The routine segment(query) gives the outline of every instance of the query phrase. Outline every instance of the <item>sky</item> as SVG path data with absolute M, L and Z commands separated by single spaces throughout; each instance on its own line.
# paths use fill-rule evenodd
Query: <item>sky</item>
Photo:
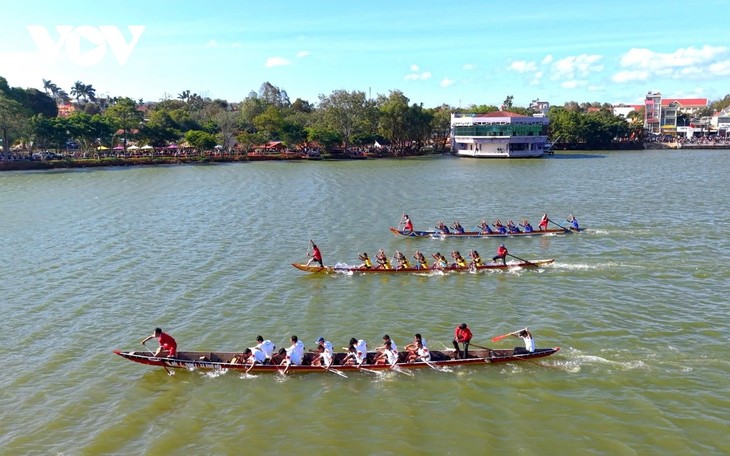
M 124 96 L 151 101 L 177 97 L 184 91 L 237 103 L 268 82 L 286 91 L 292 101 L 298 98 L 314 103 L 336 90 L 361 91 L 372 97 L 399 89 L 412 102 L 431 107 L 447 104 L 454 107 L 485 104 L 498 106 L 511 94 L 514 105 L 526 107 L 536 98 L 558 106 L 570 101 L 640 104 L 649 91 L 660 91 L 664 97 L 721 99 L 730 92 L 730 27 L 727 22 L 730 0 L 681 1 L 615 0 L 609 2 L 543 1 L 341 1 L 229 1 L 207 2 L 154 0 L 109 2 L 28 0 L 3 3 L 0 7 L 0 74 L 13 86 L 43 88 L 43 78 L 70 92 L 75 81 L 93 85 L 98 96 Z

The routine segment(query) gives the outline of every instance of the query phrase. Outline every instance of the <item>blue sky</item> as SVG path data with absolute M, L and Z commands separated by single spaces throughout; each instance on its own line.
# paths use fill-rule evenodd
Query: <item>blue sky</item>
M 116 2 L 34 1 L 6 2 L 0 8 L 3 26 L 0 30 L 0 74 L 13 86 L 42 88 L 42 79 L 48 79 L 68 91 L 76 80 L 93 85 L 99 95 L 124 96 L 153 101 L 188 91 L 237 103 L 268 81 L 286 91 L 293 102 L 297 97 L 313 102 L 337 89 L 360 90 L 373 96 L 400 89 L 413 102 L 429 107 L 440 105 L 501 104 L 507 95 L 514 95 L 514 105 L 526 106 L 536 98 L 558 106 L 568 101 L 640 103 L 648 91 L 661 91 L 666 97 L 701 97 L 717 100 L 730 93 L 729 1 L 708 0 L 701 2 L 618 0 L 607 2 L 544 1 L 398 1 L 307 1 L 212 2 L 136 0 Z

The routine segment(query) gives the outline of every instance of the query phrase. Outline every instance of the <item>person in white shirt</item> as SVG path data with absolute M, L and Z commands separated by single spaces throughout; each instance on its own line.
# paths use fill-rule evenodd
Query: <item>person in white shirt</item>
M 379 362 L 386 354 L 388 344 L 390 341 L 390 349 L 397 353 L 398 349 L 396 343 L 392 340 L 388 334 L 383 335 L 383 345 L 376 348 L 377 353 L 373 361 L 375 364 L 379 364 Z
M 526 328 L 518 333 L 513 335 L 514 337 L 523 338 L 525 346 L 524 350 L 531 353 L 535 351 L 535 342 L 533 336 L 529 330 Z M 520 346 L 515 349 L 515 354 L 523 350 Z
M 287 366 L 283 373 L 286 373 L 291 365 L 301 365 L 303 361 L 304 355 L 304 346 L 302 342 L 298 340 L 297 335 L 291 336 L 291 341 L 292 345 L 286 350 L 286 355 L 285 359 L 280 364 Z
M 427 347 L 423 345 L 422 341 L 416 341 L 416 349 L 409 354 L 408 362 L 427 362 L 431 360 L 430 352 Z
M 388 340 L 383 347 L 383 351 L 381 352 L 381 356 L 374 361 L 374 364 L 386 364 L 392 367 L 396 365 L 398 361 L 398 351 L 393 349 L 393 344 L 391 340 Z
M 266 339 L 266 340 L 259 334 L 256 339 L 257 343 L 255 348 L 263 352 L 265 358 L 265 362 L 261 364 L 269 364 L 272 358 L 276 347 L 270 340 Z
M 348 354 L 346 356 L 343 360 L 343 364 L 357 365 L 358 367 L 367 362 L 367 345 L 365 341 L 361 339 L 360 340 L 353 338 L 350 339 L 349 347 L 345 349 L 348 350 Z
M 323 366 L 329 368 L 333 364 L 334 358 L 333 346 L 330 342 L 324 339 L 324 337 L 321 337 L 315 342 L 318 346 L 317 353 L 320 353 L 312 362 L 313 365 Z
M 417 350 L 419 341 L 423 346 L 425 348 L 427 348 L 427 344 L 425 339 L 423 338 L 422 337 L 420 333 L 416 333 L 413 342 L 410 343 L 403 348 L 408 351 L 410 357 L 410 354 L 414 354 Z

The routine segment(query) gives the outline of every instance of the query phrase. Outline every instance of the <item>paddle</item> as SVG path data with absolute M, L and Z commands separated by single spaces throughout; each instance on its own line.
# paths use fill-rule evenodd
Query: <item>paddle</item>
M 412 377 L 414 375 L 413 373 L 402 370 L 398 365 L 399 364 L 394 364 L 390 366 L 391 371 L 392 370 Z
M 500 341 L 505 338 L 519 333 L 522 331 L 528 329 L 526 328 L 519 330 L 506 334 L 498 336 L 491 338 L 492 342 L 496 342 Z
M 348 378 L 345 374 L 338 370 L 334 369 L 330 367 L 320 365 L 320 367 L 321 367 L 327 371 L 330 372 L 334 373 L 344 378 Z
M 168 375 L 172 375 L 171 371 L 165 365 L 163 360 L 163 367 L 166 371 Z M 144 342 L 142 343 L 149 352 L 154 356 L 155 356 L 155 353 L 147 347 L 145 343 Z
M 507 254 L 507 255 L 525 263 L 531 266 L 535 267 L 539 267 L 538 265 L 529 261 L 518 257 L 511 254 Z
M 556 225 L 562 229 L 566 231 L 568 231 L 570 230 L 548 218 L 548 222 L 552 223 Z

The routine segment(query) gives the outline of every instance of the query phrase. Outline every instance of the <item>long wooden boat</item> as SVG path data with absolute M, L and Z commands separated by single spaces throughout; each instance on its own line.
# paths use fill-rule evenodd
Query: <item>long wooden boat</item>
M 316 273 L 352 273 L 375 274 L 430 274 L 436 272 L 461 272 L 493 270 L 506 270 L 516 268 L 539 268 L 553 263 L 555 259 L 541 259 L 528 261 L 508 262 L 506 265 L 501 263 L 489 263 L 473 268 L 469 267 L 449 266 L 441 268 L 434 268 L 422 269 L 416 268 L 386 269 L 372 268 L 368 269 L 355 266 L 328 266 L 308 265 L 300 263 L 292 263 L 292 266 L 302 271 Z
M 469 359 L 458 359 L 454 358 L 455 350 L 431 351 L 431 362 L 405 362 L 408 352 L 399 352 L 398 363 L 393 366 L 371 363 L 375 352 L 369 352 L 367 362 L 359 367 L 354 365 L 340 365 L 346 353 L 335 353 L 332 369 L 343 372 L 405 370 L 429 368 L 439 368 L 455 366 L 479 366 L 495 363 L 515 362 L 546 357 L 554 354 L 559 351 L 560 347 L 536 349 L 533 353 L 522 349 L 508 350 L 474 349 L 469 351 Z M 234 357 L 240 356 L 241 352 L 179 351 L 176 358 L 155 357 L 149 352 L 140 352 L 115 350 L 114 353 L 136 363 L 167 368 L 175 368 L 191 370 L 228 370 L 241 371 L 254 374 L 261 373 L 283 373 L 284 367 L 277 362 L 282 355 L 276 355 L 270 364 L 253 366 L 232 362 Z M 287 373 L 322 373 L 327 371 L 324 367 L 312 365 L 311 361 L 317 355 L 306 352 L 303 365 L 292 365 L 287 369 Z
M 421 230 L 407 231 L 393 227 L 389 227 L 390 231 L 394 234 L 409 237 L 414 237 L 421 238 L 426 237 L 434 239 L 457 238 L 496 238 L 519 237 L 527 237 L 551 235 L 559 235 L 568 234 L 585 230 L 581 229 L 577 231 L 569 228 L 561 229 L 549 229 L 541 231 L 537 230 L 530 232 L 500 233 L 486 233 L 479 231 L 466 231 L 463 233 L 445 233 L 439 230 Z

